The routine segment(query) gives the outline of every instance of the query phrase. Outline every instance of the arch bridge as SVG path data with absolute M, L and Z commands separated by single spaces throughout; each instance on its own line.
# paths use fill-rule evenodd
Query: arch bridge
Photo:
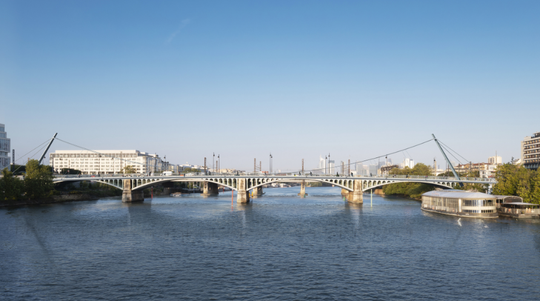
M 473 183 L 487 185 L 490 192 L 495 179 L 481 178 L 463 178 L 459 180 L 451 177 L 415 176 L 390 176 L 360 177 L 346 177 L 319 175 L 297 175 L 293 174 L 281 175 L 264 175 L 258 174 L 248 175 L 217 174 L 213 175 L 192 175 L 170 176 L 139 176 L 105 175 L 65 176 L 57 176 L 53 179 L 54 183 L 81 181 L 93 181 L 112 186 L 123 191 L 123 202 L 144 201 L 143 190 L 156 184 L 168 182 L 202 182 L 203 194 L 217 194 L 218 185 L 227 187 L 237 192 L 237 203 L 249 203 L 250 190 L 255 195 L 262 195 L 262 186 L 276 183 L 299 183 L 301 187 L 300 196 L 305 196 L 305 184 L 309 182 L 318 182 L 330 184 L 341 188 L 348 201 L 362 204 L 362 194 L 373 189 L 396 183 L 422 183 L 434 185 L 442 188 L 449 189 L 455 188 L 460 183 Z

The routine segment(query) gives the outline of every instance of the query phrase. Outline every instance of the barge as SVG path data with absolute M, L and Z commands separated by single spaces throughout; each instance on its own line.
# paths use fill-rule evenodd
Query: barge
M 540 204 L 524 203 L 522 198 L 517 196 L 501 196 L 497 195 L 497 211 L 500 217 L 506 217 L 519 219 L 523 219 L 540 218 Z
M 497 205 L 497 197 L 493 195 L 477 192 L 471 192 L 460 190 L 435 190 L 423 194 L 421 208 L 423 211 L 460 217 L 475 218 L 498 218 Z

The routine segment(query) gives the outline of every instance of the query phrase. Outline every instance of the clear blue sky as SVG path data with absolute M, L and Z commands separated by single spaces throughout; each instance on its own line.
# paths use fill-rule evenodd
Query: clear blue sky
M 222 156 L 222 167 L 252 170 L 254 157 L 267 169 L 269 152 L 274 155 L 274 169 L 299 169 L 303 157 L 307 168 L 317 167 L 319 155 L 331 153 L 332 159 L 357 161 L 386 153 L 430 139 L 432 132 L 466 158 L 475 162 L 484 162 L 497 151 L 504 161 L 520 156 L 520 140 L 540 129 L 540 1 L 114 1 L 0 1 L 0 123 L 4 123 L 19 157 L 58 132 L 58 137 L 90 149 L 135 149 L 160 154 L 173 163 L 202 164 L 203 157 L 211 158 L 213 152 Z M 394 162 L 401 162 L 405 156 L 430 164 L 435 156 L 442 166 L 442 158 L 434 143 L 392 156 Z M 74 148 L 56 141 L 51 150 Z

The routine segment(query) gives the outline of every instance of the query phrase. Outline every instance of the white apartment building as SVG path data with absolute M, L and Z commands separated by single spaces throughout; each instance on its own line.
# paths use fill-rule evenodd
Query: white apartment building
M 525 137 L 525 138 L 521 143 L 521 160 L 524 167 L 530 169 L 537 170 L 540 166 L 540 132 L 536 132 L 533 136 L 529 137 Z
M 9 154 L 11 150 L 10 145 L 10 140 L 11 139 L 7 138 L 7 134 L 5 130 L 5 126 L 4 124 L 0 124 L 0 172 L 5 168 L 9 168 L 10 166 L 10 159 Z
M 127 166 L 131 166 L 136 172 L 141 174 L 156 173 L 160 173 L 164 171 L 170 170 L 168 162 L 163 161 L 157 154 L 150 154 L 136 150 L 97 150 L 93 151 L 81 150 L 58 150 L 50 154 L 50 164 L 54 171 L 59 173 L 65 168 L 79 170 L 84 174 L 115 174 L 119 173 Z

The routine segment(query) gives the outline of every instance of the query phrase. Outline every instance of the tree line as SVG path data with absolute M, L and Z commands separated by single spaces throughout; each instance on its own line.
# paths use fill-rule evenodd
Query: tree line
M 5 202 L 16 202 L 22 200 L 28 200 L 45 199 L 51 197 L 54 191 L 53 178 L 53 174 L 50 166 L 40 165 L 37 160 L 29 160 L 26 165 L 25 171 L 23 180 L 16 176 L 6 168 L 2 171 L 2 177 L 0 180 L 0 201 Z
M 497 184 L 494 185 L 493 194 L 500 195 L 513 195 L 523 197 L 524 202 L 540 204 L 540 168 L 537 170 L 533 170 L 527 169 L 522 166 L 517 166 L 509 163 L 500 166 L 497 168 L 496 173 Z

